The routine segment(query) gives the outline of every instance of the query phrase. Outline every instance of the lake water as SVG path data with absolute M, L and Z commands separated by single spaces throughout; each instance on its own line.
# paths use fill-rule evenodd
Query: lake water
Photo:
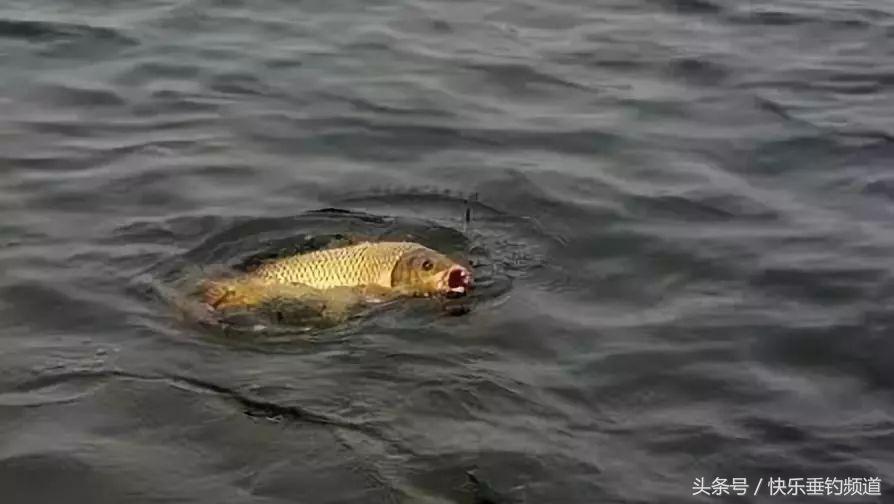
M 506 503 L 842 502 L 842 496 L 770 496 L 769 478 L 879 478 L 881 497 L 849 497 L 854 502 L 883 502 L 894 484 L 894 171 L 894 4 L 884 0 L 501 0 L 469 1 L 6 0 L 0 7 L 0 490 L 4 504 L 233 503 Z M 411 302 L 329 329 L 272 328 L 219 331 L 192 323 L 169 302 L 173 279 L 215 263 L 232 264 L 287 240 L 341 232 L 426 234 L 433 243 L 474 254 L 481 283 L 467 314 L 449 316 L 427 302 Z M 747 496 L 694 495 L 697 478 L 746 479 Z M 327 207 L 358 213 L 314 212 Z

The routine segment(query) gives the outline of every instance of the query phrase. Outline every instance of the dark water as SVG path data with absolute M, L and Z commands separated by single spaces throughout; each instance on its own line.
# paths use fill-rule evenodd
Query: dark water
M 0 8 L 0 489 L 5 503 L 426 503 L 767 502 L 841 502 L 841 497 L 693 497 L 694 478 L 847 477 L 879 477 L 884 497 L 851 497 L 850 502 L 882 502 L 894 482 L 894 261 L 894 4 L 884 0 L 578 0 L 460 1 L 8 0 Z M 396 234 L 433 221 L 435 242 L 479 254 L 486 288 L 465 316 L 446 316 L 428 306 L 399 307 L 330 331 L 300 334 L 284 330 L 272 342 L 243 333 L 224 337 L 182 320 L 163 295 L 173 271 L 238 260 L 238 246 L 259 249 L 292 235 L 383 230 L 341 215 L 323 222 L 305 213 L 328 206 L 394 218 Z M 463 197 L 477 192 L 471 228 L 461 235 Z

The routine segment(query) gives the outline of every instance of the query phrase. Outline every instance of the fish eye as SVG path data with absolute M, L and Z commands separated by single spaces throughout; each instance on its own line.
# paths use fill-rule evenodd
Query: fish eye
M 424 260 L 421 266 L 423 270 L 428 271 L 430 271 L 433 267 L 434 266 L 432 261 L 427 259 L 425 260 Z

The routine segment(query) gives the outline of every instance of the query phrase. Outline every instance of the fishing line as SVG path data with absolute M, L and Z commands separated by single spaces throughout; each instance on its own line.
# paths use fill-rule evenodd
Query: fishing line
M 464 216 L 463 233 L 467 235 L 471 224 L 471 203 L 477 203 L 478 196 L 478 192 L 475 192 L 465 198 L 465 209 Z

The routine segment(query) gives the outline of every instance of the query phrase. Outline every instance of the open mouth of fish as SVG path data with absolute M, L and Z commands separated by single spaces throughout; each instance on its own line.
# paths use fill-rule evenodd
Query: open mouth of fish
M 454 266 L 444 274 L 439 283 L 440 290 L 450 296 L 461 296 L 466 294 L 471 286 L 471 275 L 468 270 L 460 266 Z

